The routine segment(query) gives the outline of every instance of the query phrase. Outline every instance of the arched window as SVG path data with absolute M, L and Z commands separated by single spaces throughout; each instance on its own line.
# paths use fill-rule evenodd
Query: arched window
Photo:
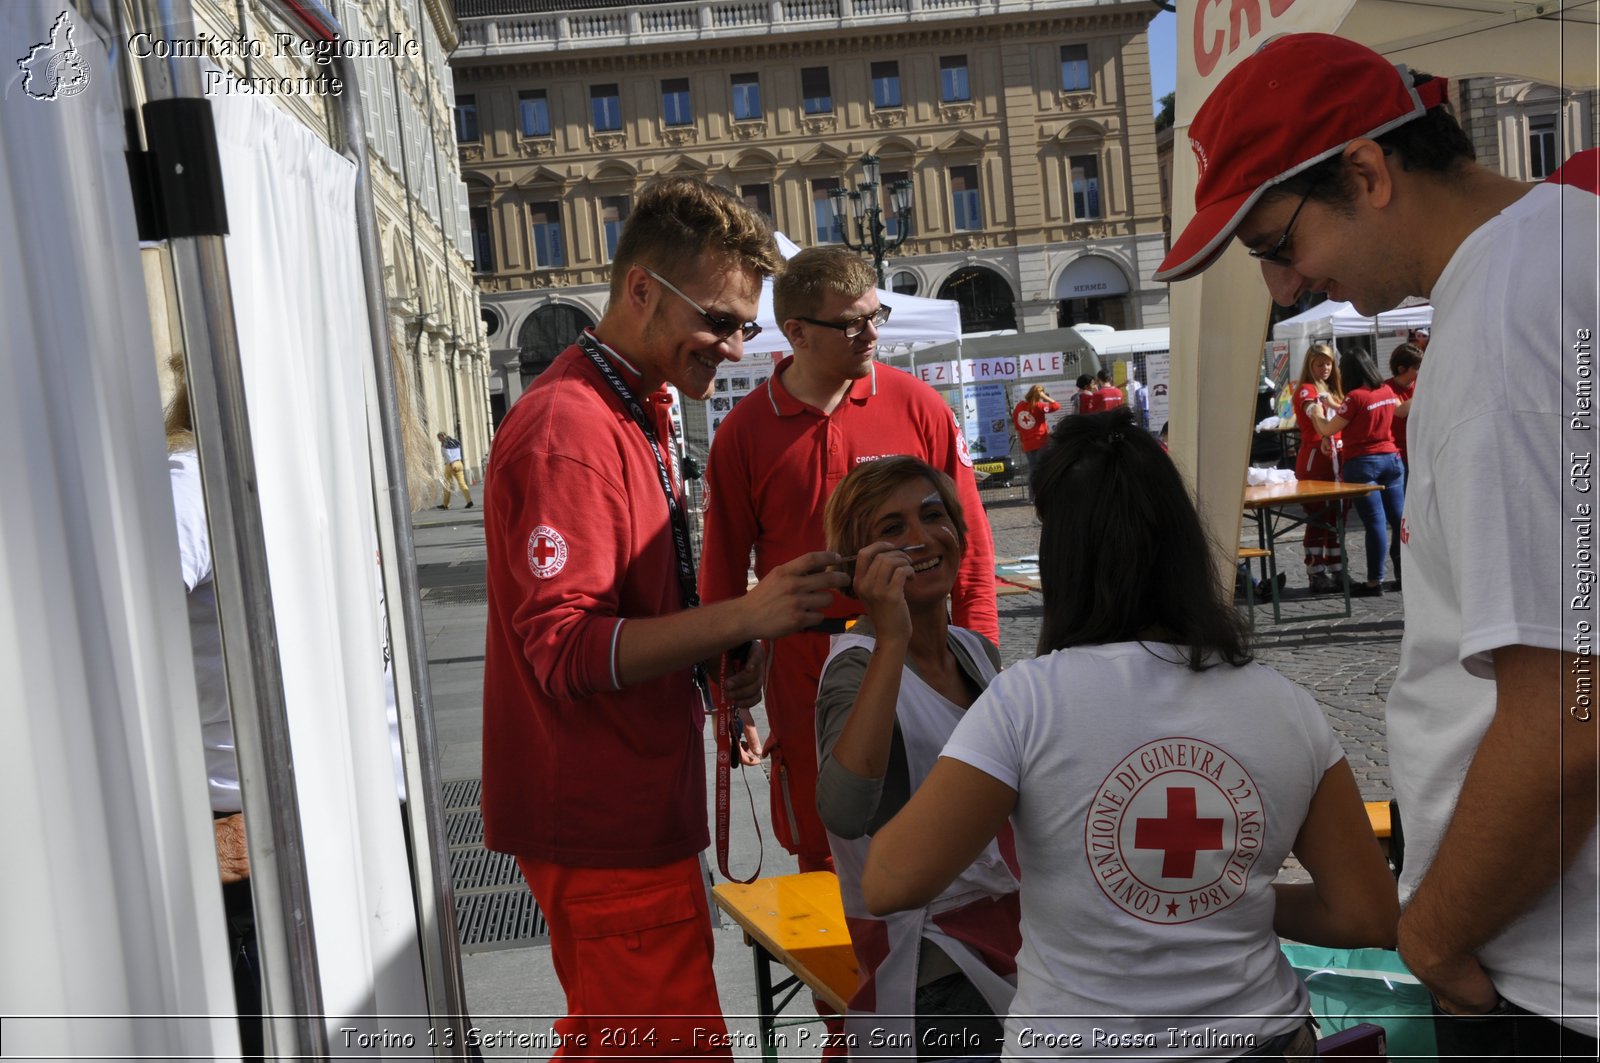
M 548 303 L 535 309 L 519 329 L 517 340 L 520 365 L 524 386 L 545 370 L 560 352 L 573 343 L 584 328 L 592 327 L 595 323 L 583 310 L 567 304 Z
M 943 283 L 938 292 L 938 298 L 955 300 L 959 303 L 962 332 L 991 331 L 1017 328 L 1013 292 L 1004 278 L 991 269 L 973 266 L 960 269 Z

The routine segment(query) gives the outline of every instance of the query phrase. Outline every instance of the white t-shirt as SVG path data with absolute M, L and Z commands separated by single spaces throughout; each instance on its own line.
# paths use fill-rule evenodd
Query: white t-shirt
M 1493 650 L 1514 644 L 1579 652 L 1594 646 L 1574 639 L 1600 622 L 1584 591 L 1594 588 L 1593 526 L 1576 523 L 1600 501 L 1588 480 L 1600 417 L 1582 411 L 1580 396 L 1595 380 L 1593 356 L 1576 348 L 1596 326 L 1596 195 L 1571 187 L 1544 185 L 1535 189 L 1464 240 L 1434 287 L 1434 328 L 1408 422 L 1409 475 L 1402 538 L 1407 613 L 1400 663 L 1387 705 L 1392 774 L 1407 843 L 1401 898 L 1407 899 L 1431 863 L 1457 801 L 1464 774 L 1495 711 Z M 1593 832 L 1563 881 L 1478 954 L 1503 997 L 1536 1013 L 1589 1015 L 1568 1025 L 1596 1034 L 1596 840 Z M 1555 831 L 1554 821 L 1525 829 Z
M 1220 665 L 1196 674 L 1181 663 L 1179 648 L 1160 644 L 1122 643 L 1058 651 L 1000 673 L 959 724 L 943 754 L 970 764 L 1019 791 L 1013 823 L 1021 868 L 1022 950 L 1018 957 L 1018 991 L 1007 1023 L 1006 1057 L 1097 1055 L 1237 1055 L 1303 1022 L 1309 1000 L 1274 935 L 1272 880 L 1297 835 L 1321 778 L 1344 754 L 1311 695 L 1267 667 Z
M 226 813 L 241 812 L 242 806 L 221 644 L 210 539 L 196 450 L 185 450 L 168 454 L 169 480 L 173 496 L 195 674 L 212 811 Z
M 243 811 L 222 647 L 211 547 L 197 451 L 183 450 L 168 454 L 169 482 L 173 495 L 195 676 L 212 812 L 228 813 Z M 405 801 L 406 793 L 395 691 L 385 622 L 380 632 L 392 762 L 398 799 Z M 386 616 L 380 578 L 380 613 Z

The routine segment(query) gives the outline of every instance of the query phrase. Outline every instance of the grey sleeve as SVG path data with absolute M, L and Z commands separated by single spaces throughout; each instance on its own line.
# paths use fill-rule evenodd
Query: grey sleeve
M 867 832 L 881 801 L 884 779 L 863 778 L 842 767 L 833 757 L 832 751 L 845 726 L 870 659 L 869 651 L 858 648 L 843 651 L 827 667 L 819 684 L 815 719 L 817 732 L 819 769 L 816 790 L 817 811 L 824 825 L 842 838 L 859 838 Z

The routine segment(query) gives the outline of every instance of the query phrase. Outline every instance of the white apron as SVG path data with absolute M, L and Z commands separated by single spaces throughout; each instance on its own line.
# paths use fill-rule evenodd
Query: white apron
M 871 836 L 848 840 L 829 832 L 828 837 L 862 981 L 849 1003 L 845 1025 L 851 1058 L 893 1056 L 916 1059 L 915 1007 L 922 939 L 933 941 L 975 985 L 1001 1020 L 1007 1014 L 1015 989 L 1015 951 L 1002 943 L 1019 943 L 1017 881 L 1005 863 L 996 842 L 991 841 L 975 861 L 925 908 L 880 917 L 869 914 L 859 888 Z M 911 793 L 923 783 L 964 712 L 905 668 L 895 712 L 907 755 Z M 980 635 L 954 625 L 948 630 L 964 646 L 986 684 L 996 675 Z M 875 638 L 847 633 L 834 636 L 824 671 L 836 655 L 850 648 L 875 649 Z

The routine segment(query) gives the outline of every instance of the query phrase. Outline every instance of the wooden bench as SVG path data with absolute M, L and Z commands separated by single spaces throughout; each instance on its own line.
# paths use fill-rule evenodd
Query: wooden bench
M 764 1060 L 776 1060 L 779 1044 L 778 1027 L 810 1025 L 821 1021 L 805 1000 L 802 1007 L 811 1014 L 779 1020 L 779 1013 L 806 988 L 842 1016 L 858 985 L 858 969 L 842 907 L 837 880 L 830 871 L 761 878 L 749 884 L 720 883 L 712 891 L 714 902 L 740 926 L 753 953 L 757 992 L 758 1020 Z M 798 1039 L 801 1046 L 820 1051 L 825 1037 L 802 1029 Z M 786 968 L 789 975 L 775 982 L 775 968 Z
M 1369 801 L 1364 803 L 1367 816 L 1373 831 L 1378 840 L 1385 859 L 1392 862 L 1391 843 L 1392 834 L 1391 805 L 1389 801 Z
M 1241 546 L 1237 549 L 1237 559 L 1245 564 L 1245 593 L 1251 627 L 1254 628 L 1255 592 L 1255 581 L 1249 574 L 1249 562 L 1258 559 L 1265 559 L 1271 556 L 1271 552 L 1265 548 Z M 1263 566 L 1263 578 L 1271 578 L 1264 565 Z M 1273 595 L 1276 600 L 1276 587 L 1273 586 Z

